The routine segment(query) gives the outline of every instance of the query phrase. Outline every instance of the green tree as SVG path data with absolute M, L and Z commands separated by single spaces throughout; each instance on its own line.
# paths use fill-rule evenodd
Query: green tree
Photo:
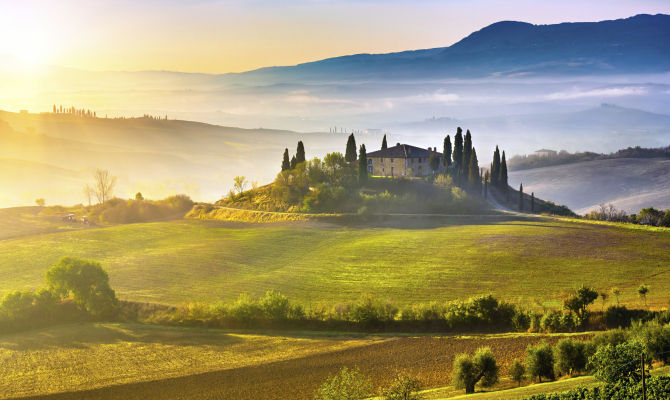
M 612 287 L 610 290 L 612 294 L 613 296 L 614 294 L 617 304 L 617 308 L 619 305 L 619 298 L 621 294 L 621 290 L 620 289 L 616 287 Z
M 359 172 L 359 185 L 365 185 L 368 180 L 368 163 L 367 159 L 366 148 L 364 144 L 361 144 L 359 150 L 359 158 L 358 156 L 359 162 L 358 166 Z
M 581 322 L 585 321 L 588 316 L 588 306 L 594 302 L 598 297 L 598 292 L 593 288 L 583 285 L 578 289 L 569 297 L 564 302 L 564 308 L 575 313 L 579 318 Z
M 519 211 L 523 211 L 523 187 L 522 183 L 520 183 L 519 192 L 519 201 L 518 205 Z
M 415 379 L 405 374 L 401 374 L 396 377 L 391 385 L 382 391 L 383 400 L 420 400 L 424 398 L 419 392 L 421 389 L 419 382 Z
M 343 367 L 337 375 L 328 378 L 318 389 L 315 399 L 318 400 L 361 400 L 369 397 L 372 393 L 372 385 L 369 378 L 360 373 L 359 368 L 351 369 Z
M 353 132 L 348 138 L 347 142 L 345 155 L 345 159 L 348 163 L 352 163 L 356 161 L 357 157 L 356 150 L 356 143 L 355 138 Z
M 587 363 L 587 358 L 585 352 L 585 346 L 584 342 L 574 340 L 570 338 L 566 338 L 558 341 L 554 349 L 555 363 L 555 370 L 561 375 L 569 374 L 571 376 L 576 372 L 584 371 Z
M 534 192 L 532 192 L 531 195 L 531 212 L 534 213 L 535 211 L 535 201 Z
M 501 161 L 500 167 L 499 186 L 506 192 L 507 192 L 508 184 L 508 173 L 506 159 L 505 151 L 503 151 Z
M 294 154 L 291 158 L 290 163 L 290 168 L 291 170 L 295 170 L 297 166 L 297 160 L 295 155 Z
M 297 145 L 297 149 L 295 157 L 296 159 L 296 164 L 298 164 L 302 163 L 306 161 L 305 151 L 304 146 L 302 141 L 299 141 Z
M 645 307 L 647 307 L 647 295 L 649 291 L 648 285 L 642 284 L 638 287 L 637 291 L 640 298 L 644 300 Z
M 476 151 L 473 146 L 469 159 L 469 169 L 468 177 L 469 185 L 475 193 L 481 193 L 481 179 L 478 161 Z
M 526 358 L 527 371 L 530 377 L 533 378 L 537 377 L 540 384 L 542 381 L 542 377 L 552 380 L 555 380 L 554 369 L 554 358 L 552 349 L 550 345 L 544 341 L 536 346 L 529 345 L 527 349 L 527 360 Z
M 451 140 L 449 135 L 447 135 L 444 140 L 443 147 L 443 158 L 444 158 L 443 162 L 445 166 L 445 167 L 449 167 L 451 165 L 452 161 L 452 147 Z
M 139 201 L 143 201 L 144 199 L 144 198 L 141 192 L 137 192 L 135 196 L 135 200 Z
M 472 153 L 472 138 L 471 134 L 469 130 L 467 130 L 464 138 L 463 149 L 463 160 L 461 164 L 462 168 L 461 174 L 465 181 L 469 180 L 469 171 L 470 161 Z
M 454 148 L 452 153 L 454 169 L 456 174 L 455 178 L 460 174 L 462 169 L 463 151 L 463 140 L 462 129 L 458 126 L 457 131 L 454 140 Z
M 284 171 L 290 170 L 291 168 L 289 157 L 289 153 L 287 148 L 286 148 L 283 155 L 283 158 L 281 170 Z
M 481 381 L 481 386 L 486 387 L 493 386 L 498 380 L 498 374 L 499 368 L 496 363 L 495 358 L 489 347 L 482 347 L 477 350 L 474 355 L 464 354 L 457 355 L 454 361 L 453 368 L 453 377 L 452 382 L 457 389 L 465 389 L 466 394 L 474 393 L 475 389 L 475 385 Z
M 381 149 L 383 150 L 388 148 L 386 134 L 384 134 L 382 142 Z
M 44 198 L 39 198 L 35 200 L 36 205 L 40 207 L 44 207 L 46 203 Z
M 234 190 L 239 194 L 241 194 L 246 189 L 248 182 L 245 176 L 236 176 L 234 179 Z
M 494 152 L 493 159 L 491 166 L 491 184 L 495 187 L 499 187 L 500 171 L 500 154 L 498 146 L 496 144 L 496 148 Z
M 515 359 L 512 364 L 511 368 L 510 369 L 510 376 L 512 380 L 518 383 L 519 387 L 525 376 L 525 368 L 521 361 L 517 359 Z
M 115 311 L 117 301 L 114 291 L 110 288 L 108 275 L 97 262 L 71 257 L 63 257 L 46 272 L 46 281 L 48 289 L 56 295 L 62 298 L 72 297 L 75 303 L 81 308 L 96 316 L 109 315 Z
M 291 308 L 288 298 L 277 291 L 270 289 L 260 301 L 260 305 L 266 317 L 271 320 L 279 321 L 288 319 Z
M 434 175 L 438 170 L 439 172 L 440 162 L 440 157 L 435 152 L 431 152 L 430 156 L 429 157 L 429 165 Z
M 637 342 L 630 341 L 615 345 L 609 344 L 598 347 L 594 355 L 589 358 L 588 366 L 589 370 L 593 370 L 595 378 L 606 383 L 615 384 L 619 382 L 623 382 L 627 383 L 631 381 L 635 382 L 640 381 L 642 376 L 641 369 L 641 358 L 645 350 L 643 345 Z M 648 358 L 646 361 L 651 362 Z

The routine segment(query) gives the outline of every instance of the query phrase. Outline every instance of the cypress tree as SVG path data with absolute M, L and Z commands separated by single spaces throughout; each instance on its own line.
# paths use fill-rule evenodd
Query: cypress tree
M 387 147 L 387 141 L 386 134 L 384 134 L 382 142 L 381 149 L 383 150 L 387 149 L 388 145 Z
M 463 166 L 462 174 L 465 180 L 469 179 L 469 172 L 470 160 L 472 152 L 472 138 L 469 130 L 467 130 L 464 138 L 463 151 L 463 161 L 461 165 Z
M 447 135 L 444 140 L 443 149 L 443 158 L 444 158 L 443 162 L 445 166 L 445 167 L 449 167 L 451 165 L 452 161 L 452 147 L 451 140 L 449 135 Z
M 508 183 L 508 174 L 506 160 L 505 151 L 503 151 L 502 155 L 502 159 L 500 167 L 499 184 L 505 191 L 507 191 Z
M 354 135 L 352 132 L 348 138 L 345 155 L 345 160 L 350 163 L 354 162 L 357 158 L 356 149 L 356 144 Z
M 358 156 L 359 163 L 358 168 L 359 166 L 359 184 L 364 185 L 367 181 L 368 177 L 366 148 L 364 144 L 361 144 L 359 150 L 359 158 Z
M 519 211 L 523 211 L 523 186 L 521 182 L 519 189 L 519 204 L 518 209 L 519 207 Z
M 488 195 L 488 185 L 490 177 L 490 172 L 488 171 L 487 170 L 484 176 L 484 198 L 487 199 Z
M 296 168 L 297 164 L 297 160 L 295 155 L 291 157 L 290 164 L 290 169 L 292 170 Z
M 298 164 L 302 163 L 306 161 L 305 151 L 304 146 L 302 141 L 299 141 L 297 147 L 296 156 L 296 163 Z
M 490 180 L 492 185 L 494 186 L 498 186 L 499 179 L 500 175 L 500 154 L 498 146 L 496 146 L 496 148 L 494 152 L 493 161 L 491 165 L 491 169 Z
M 475 191 L 478 189 L 481 179 L 477 157 L 476 152 L 474 148 L 472 148 L 469 160 L 469 167 L 468 180 L 471 188 Z
M 535 213 L 535 201 L 534 192 L 532 192 L 531 195 L 531 212 Z
M 283 155 L 282 167 L 282 171 L 290 170 L 291 168 L 290 169 L 289 153 L 287 148 L 286 148 Z
M 462 129 L 458 126 L 457 131 L 454 140 L 454 147 L 452 155 L 453 159 L 454 168 L 457 175 L 461 173 L 462 168 L 463 152 L 463 142 Z

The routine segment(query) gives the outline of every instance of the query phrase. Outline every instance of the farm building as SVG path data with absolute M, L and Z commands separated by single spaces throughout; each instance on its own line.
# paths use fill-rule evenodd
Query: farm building
M 425 149 L 405 144 L 397 143 L 395 146 L 373 152 L 367 154 L 368 172 L 375 176 L 385 176 L 389 177 L 400 176 L 409 176 L 420 177 L 428 175 L 434 172 L 444 172 L 445 168 L 441 153 L 437 152 L 435 148 L 431 148 Z M 432 171 L 429 162 L 431 155 L 441 160 L 437 171 Z
M 555 150 L 545 149 L 541 149 L 536 151 L 535 150 L 534 154 L 539 157 L 553 157 L 557 155 L 557 153 Z

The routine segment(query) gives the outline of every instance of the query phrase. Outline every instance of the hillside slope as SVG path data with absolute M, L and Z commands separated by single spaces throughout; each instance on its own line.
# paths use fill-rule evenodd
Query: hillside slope
M 536 196 L 547 198 L 566 205 L 578 213 L 583 214 L 603 203 L 610 203 L 630 213 L 637 212 L 642 208 L 652 206 L 665 209 L 670 207 L 670 159 L 642 159 L 624 158 L 621 159 L 598 160 L 555 166 L 509 172 L 510 184 L 515 188 L 522 182 L 526 193 L 534 192 Z

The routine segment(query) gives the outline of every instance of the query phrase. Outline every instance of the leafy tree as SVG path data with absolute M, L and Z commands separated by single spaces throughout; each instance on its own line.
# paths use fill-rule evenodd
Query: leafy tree
M 445 167 L 449 167 L 451 165 L 452 161 L 452 147 L 451 140 L 449 135 L 447 135 L 444 140 L 443 149 L 443 153 L 444 163 Z
M 40 207 L 44 207 L 46 203 L 44 198 L 39 198 L 35 200 L 36 205 Z
M 351 369 L 343 367 L 337 375 L 328 378 L 319 388 L 316 395 L 316 400 L 361 400 L 369 397 L 372 393 L 372 385 L 369 379 L 359 372 L 359 368 Z
M 510 369 L 510 376 L 512 380 L 518 383 L 519 387 L 525 376 L 525 368 L 521 361 L 517 359 L 515 359 L 512 364 L 512 365 Z
M 638 287 L 637 291 L 640 298 L 644 300 L 645 307 L 647 307 L 647 295 L 649 291 L 648 285 L 642 284 Z
M 610 290 L 612 294 L 613 296 L 614 294 L 617 304 L 618 307 L 619 305 L 619 298 L 621 293 L 620 289 L 616 287 L 612 287 Z
M 352 163 L 357 160 L 356 148 L 356 144 L 354 135 L 352 132 L 348 138 L 345 155 L 345 159 L 348 163 Z
M 401 374 L 396 377 L 390 387 L 382 391 L 383 400 L 420 400 L 424 398 L 419 392 L 421 388 L 417 380 L 405 374 Z
M 387 141 L 386 134 L 384 134 L 382 142 L 381 149 L 383 150 L 388 148 L 387 143 Z
M 434 175 L 439 169 L 440 163 L 440 159 L 435 152 L 431 152 L 430 156 L 429 157 L 429 165 Z
M 468 179 L 470 186 L 472 190 L 478 193 L 481 191 L 481 179 L 476 151 L 473 146 L 469 159 L 469 165 L 468 169 L 469 171 L 468 175 Z
M 576 292 L 564 301 L 564 308 L 575 313 L 583 323 L 586 319 L 588 315 L 587 307 L 591 304 L 598 298 L 598 293 L 595 289 L 582 285 Z
M 571 376 L 576 372 L 584 371 L 586 367 L 587 359 L 585 352 L 585 346 L 584 342 L 567 338 L 559 340 L 554 349 L 555 363 L 555 367 L 557 372 L 562 375 L 568 374 Z
M 497 187 L 499 182 L 500 176 L 500 154 L 498 146 L 496 144 L 496 148 L 494 152 L 493 160 L 491 166 L 491 183 L 492 185 Z
M 287 148 L 286 148 L 283 155 L 283 158 L 281 170 L 284 171 L 290 170 L 291 168 L 289 157 L 289 153 Z
M 555 380 L 554 369 L 554 358 L 552 349 L 550 345 L 544 341 L 536 346 L 529 345 L 527 349 L 527 360 L 526 358 L 527 371 L 530 377 L 533 378 L 537 377 L 539 382 L 542 383 L 542 377 L 552 380 Z
M 519 207 L 518 205 L 519 211 L 523 211 L 523 187 L 522 183 L 520 183 L 519 192 Z
M 463 167 L 462 165 L 463 157 L 463 140 L 462 129 L 458 126 L 457 131 L 454 140 L 454 147 L 452 155 L 453 159 L 454 168 L 457 175 L 460 174 Z
M 594 371 L 595 378 L 603 382 L 614 384 L 620 382 L 640 381 L 642 376 L 641 371 L 641 357 L 644 353 L 644 349 L 643 345 L 637 342 L 626 342 L 616 345 L 608 344 L 604 346 L 600 346 L 589 360 L 588 365 L 589 369 Z
M 288 298 L 277 291 L 270 289 L 260 301 L 260 305 L 266 317 L 272 320 L 286 320 L 289 316 L 291 308 Z
M 502 156 L 500 167 L 500 171 L 499 182 L 500 187 L 507 192 L 508 182 L 508 173 L 506 160 L 505 151 L 503 151 Z
M 359 158 L 358 156 L 359 162 L 358 166 L 359 172 L 359 184 L 364 186 L 367 182 L 368 178 L 368 163 L 367 159 L 366 148 L 364 144 L 361 144 L 359 150 Z
M 306 161 L 305 151 L 304 146 L 302 141 L 299 141 L 297 147 L 296 155 L 295 156 L 296 160 L 296 164 L 302 163 Z
M 107 315 L 111 314 L 115 309 L 117 302 L 114 291 L 110 288 L 108 275 L 97 262 L 70 257 L 62 257 L 46 274 L 46 282 L 49 290 L 61 298 L 72 297 L 75 303 L 81 308 L 96 316 Z
M 234 179 L 234 187 L 235 191 L 239 194 L 243 192 L 246 189 L 248 182 L 245 176 L 236 176 Z
M 485 387 L 493 386 L 498 380 L 498 374 L 499 368 L 496 363 L 495 358 L 489 347 L 482 347 L 477 350 L 473 356 L 466 354 L 461 354 L 455 357 L 453 368 L 453 377 L 452 381 L 457 389 L 465 389 L 466 394 L 474 393 L 475 389 L 475 385 L 481 381 L 481 385 Z
M 602 304 L 601 309 L 601 311 L 604 311 L 604 307 L 607 300 L 609 296 L 606 292 L 603 291 L 599 293 L 599 295 L 601 299 Z
M 467 130 L 464 138 L 463 151 L 463 160 L 461 164 L 462 168 L 462 174 L 466 181 L 469 177 L 469 172 L 470 160 L 472 153 L 472 138 L 471 134 L 469 130 Z
M 135 196 L 135 200 L 138 201 L 143 201 L 144 199 L 144 198 L 141 192 L 137 192 Z

